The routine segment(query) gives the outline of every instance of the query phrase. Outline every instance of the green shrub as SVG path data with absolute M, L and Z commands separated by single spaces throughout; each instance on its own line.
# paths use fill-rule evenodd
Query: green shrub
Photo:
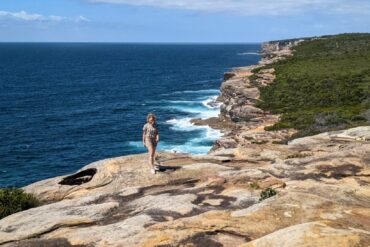
M 259 86 L 258 82 L 257 81 L 256 82 L 257 78 L 256 74 L 253 74 L 248 77 L 249 81 L 252 86 L 257 87 Z
M 294 154 L 286 156 L 286 159 L 299 158 L 303 158 L 307 157 L 312 156 L 312 154 L 302 153 L 298 153 Z
M 259 189 L 260 187 L 257 182 L 252 182 L 254 183 L 250 183 L 249 186 L 253 189 Z
M 277 194 L 276 190 L 275 190 L 271 188 L 267 188 L 261 192 L 259 201 L 262 201 L 266 199 L 276 195 Z
M 39 204 L 38 200 L 31 194 L 25 193 L 22 189 L 16 188 L 3 188 L 5 189 L 0 189 L 0 219 L 1 219 L 11 214 L 24 210 L 34 207 L 38 206 Z
M 369 66 L 370 60 L 370 34 L 344 34 L 340 35 L 327 36 L 323 39 L 306 40 L 295 47 L 294 55 L 268 66 L 275 68 L 276 79 L 272 84 L 260 88 L 261 96 L 256 106 L 281 115 L 280 121 L 274 125 L 264 128 L 268 130 L 276 130 L 288 128 L 294 128 L 298 130 L 296 137 L 310 135 L 326 131 L 335 130 L 370 124 L 370 120 L 363 114 L 370 108 L 370 70 Z

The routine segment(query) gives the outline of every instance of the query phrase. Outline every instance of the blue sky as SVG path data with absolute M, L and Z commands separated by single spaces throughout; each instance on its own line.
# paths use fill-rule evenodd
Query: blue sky
M 49 42 L 160 42 L 258 42 L 279 39 L 351 32 L 370 32 L 370 0 L 48 0 L 0 0 L 0 42 L 16 41 Z

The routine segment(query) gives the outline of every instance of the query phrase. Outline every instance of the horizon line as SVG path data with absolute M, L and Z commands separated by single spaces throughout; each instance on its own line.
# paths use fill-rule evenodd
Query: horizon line
M 145 42 L 147 41 L 139 42 L 141 41 L 135 42 L 131 42 L 111 41 L 0 41 L 0 44 L 11 43 L 60 43 L 89 44 L 160 44 L 190 44 L 213 44 L 217 45 L 228 44 L 260 44 L 269 41 L 253 42 Z

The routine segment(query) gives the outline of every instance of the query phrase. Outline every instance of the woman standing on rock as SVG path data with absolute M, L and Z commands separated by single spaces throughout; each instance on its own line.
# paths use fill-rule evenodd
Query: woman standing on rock
M 153 113 L 149 113 L 147 117 L 147 123 L 144 125 L 143 130 L 143 134 L 142 138 L 143 144 L 148 150 L 149 154 L 149 163 L 152 167 L 151 171 L 154 175 L 159 169 L 158 166 L 154 164 L 155 153 L 157 144 L 159 140 L 159 136 L 158 127 L 156 123 L 156 117 Z

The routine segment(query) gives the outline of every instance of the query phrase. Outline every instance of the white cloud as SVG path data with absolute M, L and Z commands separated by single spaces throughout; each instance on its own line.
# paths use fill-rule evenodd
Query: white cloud
M 232 12 L 236 12 L 240 14 L 251 15 L 287 15 L 303 13 L 308 10 L 312 10 L 323 13 L 338 14 L 370 14 L 370 0 L 86 0 L 90 2 L 101 3 L 121 4 L 143 6 L 149 6 L 165 8 L 183 9 L 201 11 Z
M 36 21 L 41 22 L 58 22 L 65 21 L 80 22 L 84 22 L 89 21 L 88 19 L 82 16 L 72 17 L 67 17 L 51 15 L 48 16 L 35 13 L 28 13 L 25 11 L 15 12 L 1 11 L 0 9 L 0 20 L 4 19 L 7 20 L 27 21 L 28 22 Z

